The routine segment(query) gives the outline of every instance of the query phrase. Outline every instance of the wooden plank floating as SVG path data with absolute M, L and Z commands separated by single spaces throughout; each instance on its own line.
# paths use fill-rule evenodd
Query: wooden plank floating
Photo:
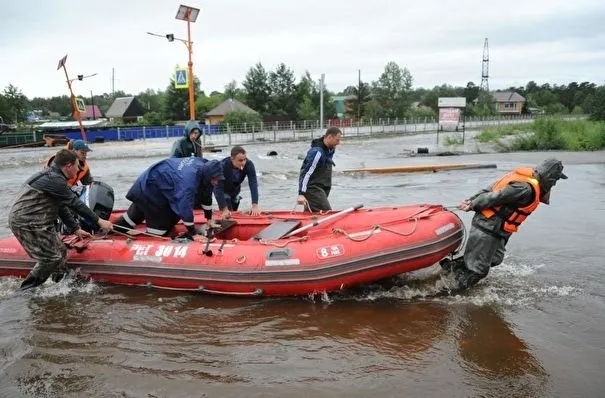
M 386 173 L 402 173 L 425 172 L 433 172 L 455 170 L 481 169 L 488 168 L 497 168 L 497 164 L 428 164 L 424 165 L 397 166 L 389 167 L 361 168 L 342 170 L 346 173 L 353 173 L 362 172 L 383 174 Z

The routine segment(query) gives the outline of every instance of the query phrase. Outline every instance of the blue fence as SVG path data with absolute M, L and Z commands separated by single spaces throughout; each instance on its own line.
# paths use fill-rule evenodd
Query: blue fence
M 87 138 L 89 142 L 100 141 L 117 141 L 159 138 L 178 137 L 183 136 L 184 130 L 184 126 L 172 126 L 148 127 L 122 127 L 100 128 L 99 129 L 91 128 L 86 130 Z M 56 131 L 49 131 L 48 134 L 57 135 L 64 135 L 71 139 L 77 139 L 81 138 L 81 134 L 79 130 L 70 130 Z M 212 135 L 220 133 L 220 125 L 201 125 L 204 135 Z

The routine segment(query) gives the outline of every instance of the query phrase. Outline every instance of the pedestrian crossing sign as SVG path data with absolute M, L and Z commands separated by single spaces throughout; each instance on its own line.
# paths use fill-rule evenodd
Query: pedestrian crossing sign
M 188 87 L 188 76 L 187 69 L 185 68 L 178 68 L 178 66 L 175 70 L 175 89 L 189 88 Z
M 83 99 L 81 98 L 76 98 L 75 101 L 77 110 L 81 113 L 83 113 L 87 112 L 87 109 Z

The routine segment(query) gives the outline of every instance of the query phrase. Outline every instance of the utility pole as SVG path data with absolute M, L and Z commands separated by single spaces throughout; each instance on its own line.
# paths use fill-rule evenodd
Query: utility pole
M 358 84 L 357 103 L 358 107 L 357 112 L 357 135 L 359 135 L 359 128 L 361 117 L 360 119 L 361 101 L 361 93 L 362 89 L 361 76 L 361 72 L 359 68 L 358 73 Z
M 94 98 L 92 90 L 91 89 L 90 95 L 91 93 L 91 102 L 92 114 L 93 120 L 96 120 L 95 107 L 94 102 Z
M 324 82 L 325 74 L 321 74 L 320 85 L 320 129 L 323 130 L 324 126 L 324 100 L 323 102 L 324 94 Z
M 115 99 L 115 68 L 112 68 L 111 88 L 112 94 L 112 98 Z

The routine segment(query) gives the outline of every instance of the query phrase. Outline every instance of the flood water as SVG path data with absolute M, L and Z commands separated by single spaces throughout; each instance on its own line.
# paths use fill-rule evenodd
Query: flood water
M 480 284 L 462 295 L 434 298 L 438 266 L 402 276 L 396 283 L 323 296 L 274 299 L 231 298 L 81 282 L 70 279 L 22 293 L 16 278 L 0 278 L 0 397 L 295 397 L 442 396 L 601 397 L 605 388 L 602 365 L 605 360 L 605 276 L 603 254 L 605 207 L 605 153 L 557 153 L 569 177 L 553 189 L 550 206 L 541 206 L 509 241 L 507 256 Z M 406 157 L 405 152 L 434 143 L 430 135 L 357 141 L 344 139 L 336 154 L 331 203 L 337 210 L 362 203 L 367 207 L 420 203 L 455 205 L 515 166 L 536 164 L 552 153 L 475 154 L 452 157 Z M 309 143 L 253 144 L 246 148 L 259 173 L 262 209 L 293 209 L 297 192 L 298 170 Z M 171 141 L 94 144 L 89 160 L 94 177 L 115 187 L 117 209 L 126 207 L 125 193 L 141 171 L 169 152 Z M 9 205 L 23 181 L 37 170 L 53 148 L 0 151 L 3 188 L 0 192 L 0 237 L 10 234 L 6 224 Z M 369 175 L 342 173 L 346 168 L 452 162 L 496 164 L 497 168 L 417 174 Z M 249 190 L 244 186 L 242 208 L 249 206 Z M 276 159 L 265 156 L 270 149 L 278 152 Z M 227 153 L 212 153 L 209 158 L 222 158 Z M 464 214 L 467 227 L 473 214 Z

